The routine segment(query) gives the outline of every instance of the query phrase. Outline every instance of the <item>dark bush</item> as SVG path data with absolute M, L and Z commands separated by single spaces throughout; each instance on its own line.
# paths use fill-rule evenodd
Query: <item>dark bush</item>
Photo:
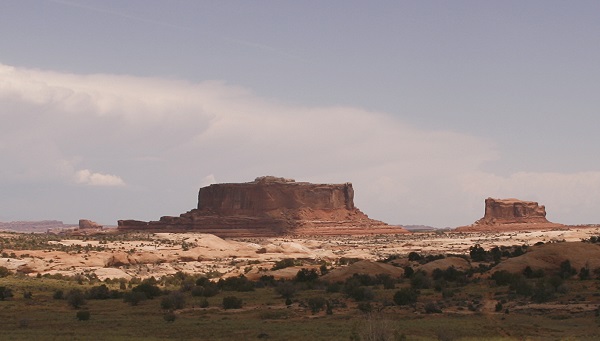
M 287 258 L 276 262 L 272 268 L 272 270 L 277 270 L 289 267 L 291 267 L 298 265 L 296 264 L 300 265 L 301 263 L 295 259 L 291 258 Z
M 470 247 L 469 250 L 469 254 L 472 260 L 476 262 L 482 262 L 487 260 L 488 256 L 488 252 L 478 244 L 474 244 L 476 245 Z
M 509 285 L 515 276 L 511 273 L 505 270 L 500 270 L 492 274 L 491 279 L 495 281 L 496 285 L 500 286 L 504 286 Z
M 161 295 L 162 294 L 161 289 L 155 284 L 150 283 L 152 282 L 144 282 L 134 287 L 133 286 L 132 292 L 140 292 L 144 293 L 147 299 L 152 299 Z
M 577 273 L 576 269 L 572 267 L 570 262 L 569 260 L 565 260 L 560 264 L 559 275 L 561 278 L 566 279 L 571 277 Z
M 276 281 L 273 275 L 263 275 L 259 278 L 259 282 L 263 283 L 265 285 L 263 286 L 268 286 L 272 287 L 276 285 Z
M 161 299 L 161 308 L 165 310 L 183 309 L 185 306 L 185 298 L 183 293 L 179 291 L 175 291 L 170 293 L 166 296 Z
M 412 276 L 411 281 L 411 287 L 415 289 L 428 289 L 432 287 L 432 280 L 427 276 L 425 272 L 421 271 L 418 271 Z
M 341 283 L 337 282 L 333 283 L 329 283 L 326 287 L 326 292 L 329 293 L 335 293 L 340 292 L 343 286 Z
M 234 296 L 228 296 L 223 298 L 222 304 L 224 309 L 237 309 L 242 308 L 243 303 L 242 299 L 238 298 Z
M 398 291 L 394 295 L 393 299 L 396 304 L 401 306 L 406 305 L 410 305 L 416 303 L 418 298 L 418 292 L 415 290 L 411 288 L 403 288 Z
M 404 277 L 406 278 L 410 278 L 415 273 L 414 269 L 410 266 L 406 266 L 405 268 L 404 266 Z
M 347 296 L 357 301 L 366 301 L 374 299 L 374 294 L 372 290 L 366 286 L 362 286 L 360 281 L 357 277 L 348 278 L 344 284 L 343 291 Z
M 502 256 L 502 252 L 499 247 L 496 246 L 491 249 L 490 248 L 489 254 L 490 254 L 492 259 L 496 264 L 500 262 Z
M 317 280 L 319 276 L 316 270 L 315 269 L 311 269 L 301 268 L 303 269 L 299 270 L 294 279 L 295 282 L 313 282 Z
M 110 298 L 110 292 L 108 288 L 105 284 L 103 284 L 99 286 L 95 286 L 89 289 L 86 293 L 86 298 L 89 299 L 106 299 Z
M 319 269 L 322 276 L 323 275 L 324 275 L 328 273 L 329 271 L 326 264 L 322 264 Z
M 4 301 L 5 299 L 12 298 L 13 296 L 12 290 L 3 286 L 0 286 L 0 301 Z
M 293 297 L 297 290 L 293 283 L 289 282 L 280 282 L 275 289 L 276 292 L 284 298 L 288 299 Z
M 231 277 L 224 279 L 220 279 L 217 283 L 217 287 L 222 290 L 227 291 L 232 291 L 245 292 L 254 291 L 255 289 L 254 283 L 246 278 L 244 275 L 241 275 L 237 277 Z
M 0 278 L 5 277 L 11 274 L 12 272 L 7 268 L 3 266 L 0 266 Z
M 543 269 L 531 270 L 533 269 L 529 266 L 527 266 L 523 271 L 523 275 L 527 278 L 543 278 L 545 275 L 545 273 Z
M 132 306 L 136 306 L 142 301 L 146 300 L 147 298 L 145 293 L 140 291 L 133 291 L 129 292 L 126 292 L 123 296 L 123 302 L 128 303 Z
M 64 292 L 61 290 L 56 290 L 53 295 L 53 299 L 63 299 L 64 297 Z
M 531 296 L 533 292 L 533 287 L 526 281 L 524 277 L 518 274 L 515 274 L 509 286 L 509 289 L 514 291 L 517 294 L 523 296 Z
M 81 310 L 77 312 L 76 315 L 77 320 L 82 321 L 86 321 L 90 319 L 90 311 L 86 310 Z
M 370 302 L 360 302 L 357 307 L 360 311 L 364 313 L 368 313 L 372 312 L 372 306 Z
M 580 279 L 581 280 L 587 280 L 591 278 L 589 269 L 590 268 L 582 267 L 579 272 L 578 276 Z
M 202 278 L 196 281 L 196 286 L 192 288 L 191 292 L 193 296 L 199 296 L 210 297 L 214 296 L 219 293 L 219 288 L 218 284 L 204 278 Z
M 422 258 L 420 254 L 416 252 L 413 251 L 408 254 L 408 260 L 411 261 L 420 261 Z
M 163 318 L 166 322 L 171 323 L 175 321 L 177 317 L 177 316 L 174 312 L 168 311 L 170 312 L 166 312 L 163 316 Z
M 205 308 L 209 307 L 209 303 L 207 299 L 206 298 L 202 298 L 199 303 L 199 307 L 201 308 Z
M 323 309 L 324 308 L 326 304 L 326 300 L 322 297 L 311 297 L 310 299 L 309 297 L 307 304 L 313 314 L 317 313 Z
M 429 314 L 438 313 L 442 313 L 442 311 L 438 305 L 434 302 L 428 302 L 424 307 L 425 313 Z
M 434 280 L 443 279 L 449 282 L 466 282 L 466 275 L 464 272 L 457 270 L 453 265 L 445 270 L 435 269 L 432 273 L 432 277 Z
M 534 302 L 539 303 L 543 303 L 551 300 L 554 296 L 555 289 L 552 286 L 552 285 L 540 279 L 536 284 L 532 292 L 531 298 Z
M 70 305 L 74 308 L 78 308 L 85 304 L 85 296 L 83 292 L 81 290 L 77 289 L 71 289 L 68 294 L 67 292 L 66 299 L 67 301 L 69 305 Z

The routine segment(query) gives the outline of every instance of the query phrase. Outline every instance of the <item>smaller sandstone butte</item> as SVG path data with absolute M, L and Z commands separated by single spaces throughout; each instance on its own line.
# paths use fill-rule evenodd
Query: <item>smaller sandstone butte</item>
M 79 222 L 79 229 L 102 229 L 103 227 L 103 226 L 93 221 L 85 219 L 80 219 Z
M 562 227 L 563 225 L 550 222 L 546 219 L 546 213 L 544 205 L 540 206 L 537 202 L 520 200 L 512 198 L 510 199 L 501 199 L 487 198 L 485 201 L 485 216 L 469 226 L 458 227 L 455 231 L 464 232 L 493 231 L 523 230 L 532 229 L 542 229 Z
M 354 191 L 351 183 L 337 184 L 314 184 L 306 182 L 297 182 L 291 179 L 267 176 L 256 178 L 254 182 L 215 184 L 199 189 L 197 208 L 176 217 L 164 216 L 158 221 L 147 222 L 132 220 L 118 220 L 119 230 L 135 230 L 180 232 L 191 231 L 209 233 L 224 237 L 274 236 L 288 234 L 309 234 L 324 235 L 390 233 L 408 233 L 402 228 L 388 225 L 380 221 L 371 219 L 354 206 Z

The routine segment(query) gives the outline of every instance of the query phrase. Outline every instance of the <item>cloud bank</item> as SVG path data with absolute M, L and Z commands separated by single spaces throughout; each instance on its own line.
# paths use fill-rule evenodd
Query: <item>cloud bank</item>
M 403 122 L 400 116 L 349 107 L 300 107 L 258 97 L 246 89 L 216 81 L 193 83 L 177 80 L 100 74 L 81 75 L 0 65 L 0 158 L 2 162 L 0 204 L 11 212 L 1 212 L 0 217 L 15 219 L 58 218 L 69 222 L 88 216 L 109 225 L 122 218 L 151 219 L 180 213 L 194 207 L 198 187 L 217 182 L 251 181 L 257 176 L 273 175 L 315 182 L 354 182 L 357 206 L 372 217 L 391 223 L 428 224 L 441 227 L 469 224 L 483 215 L 483 198 L 493 196 L 539 200 L 559 223 L 600 222 L 600 216 L 592 208 L 600 199 L 600 172 L 565 174 L 522 172 L 503 177 L 481 170 L 485 162 L 502 160 L 497 148 L 491 141 L 450 131 L 437 131 L 414 127 Z M 35 188 L 52 188 L 48 193 Z M 56 203 L 48 206 L 49 199 Z

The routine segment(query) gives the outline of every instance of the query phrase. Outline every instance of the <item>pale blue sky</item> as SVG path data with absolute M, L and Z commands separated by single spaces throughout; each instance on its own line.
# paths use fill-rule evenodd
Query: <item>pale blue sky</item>
M 0 198 L 0 220 L 59 219 L 69 222 L 88 217 L 110 225 L 123 218 L 154 219 L 161 215 L 178 214 L 194 207 L 197 187 L 207 181 L 245 181 L 268 174 L 319 182 L 355 182 L 358 206 L 371 216 L 391 223 L 428 224 L 441 227 L 468 224 L 483 215 L 483 199 L 488 196 L 514 196 L 546 204 L 551 219 L 566 223 L 600 222 L 600 161 L 598 157 L 600 116 L 600 1 L 148 1 L 6 0 L 0 2 L 0 64 L 12 70 L 0 75 L 0 114 L 5 125 L 0 154 L 5 163 Z M 116 180 L 90 180 L 96 173 Z M 152 120 L 143 116 L 149 108 L 156 111 Z M 116 101 L 113 84 L 121 85 Z M 290 128 L 287 134 L 272 133 Z

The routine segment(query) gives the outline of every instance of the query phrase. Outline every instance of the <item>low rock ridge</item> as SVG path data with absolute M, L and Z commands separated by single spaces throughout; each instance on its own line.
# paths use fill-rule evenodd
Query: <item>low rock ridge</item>
M 501 199 L 487 198 L 485 201 L 485 212 L 484 217 L 478 220 L 473 225 L 459 227 L 455 230 L 464 232 L 473 231 L 498 231 L 513 230 L 536 229 L 542 229 L 563 227 L 565 225 L 550 222 L 546 218 L 546 211 L 544 206 L 532 201 L 525 201 L 513 198 L 507 199 Z
M 214 234 L 223 237 L 276 236 L 287 234 L 324 234 L 328 235 L 343 234 L 402 233 L 409 232 L 400 227 L 392 226 L 370 218 L 354 206 L 354 191 L 351 183 L 335 184 L 316 184 L 305 182 L 297 182 L 291 179 L 268 176 L 256 178 L 253 182 L 215 184 L 200 188 L 197 207 L 177 217 L 165 216 L 156 221 L 147 222 L 132 220 L 118 220 L 119 230 L 192 231 Z

